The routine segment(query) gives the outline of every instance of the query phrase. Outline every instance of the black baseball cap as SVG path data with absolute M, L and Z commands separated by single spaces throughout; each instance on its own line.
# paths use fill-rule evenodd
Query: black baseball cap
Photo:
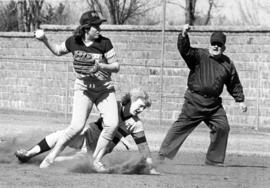
M 223 45 L 225 45 L 226 41 L 226 36 L 223 32 L 219 31 L 214 31 L 216 32 L 213 32 L 210 38 L 210 42 L 211 44 L 215 43 L 219 43 Z
M 79 21 L 81 26 L 87 25 L 91 26 L 89 25 L 100 25 L 101 23 L 106 21 L 106 19 L 103 19 L 98 16 L 97 12 L 93 11 L 88 11 L 82 14 L 80 19 Z

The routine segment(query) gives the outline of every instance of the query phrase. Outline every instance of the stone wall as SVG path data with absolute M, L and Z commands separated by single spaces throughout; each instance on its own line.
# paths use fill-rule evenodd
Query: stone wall
M 148 91 L 153 101 L 152 107 L 143 114 L 142 118 L 154 124 L 160 123 L 166 126 L 178 117 L 182 105 L 188 72 L 187 67 L 177 51 L 176 40 L 181 27 L 166 27 L 165 37 L 163 42 L 161 27 L 153 26 L 117 26 L 103 25 L 103 35 L 110 38 L 116 50 L 121 66 L 121 71 L 113 76 L 116 86 L 118 98 L 131 88 L 140 86 Z M 0 109 L 17 111 L 62 114 L 70 114 L 72 107 L 73 83 L 74 79 L 71 55 L 57 57 L 52 55 L 45 46 L 34 38 L 32 33 L 21 33 L 12 32 L 8 33 L 0 33 Z M 238 106 L 224 88 L 223 101 L 231 126 L 242 126 L 260 128 L 270 128 L 270 82 L 269 78 L 270 60 L 270 28 L 248 27 L 244 28 L 226 27 L 193 27 L 190 36 L 192 47 L 208 47 L 211 31 L 222 30 L 227 34 L 227 48 L 226 53 L 234 62 L 241 79 L 249 108 L 247 113 L 241 113 Z M 53 42 L 60 43 L 70 36 L 75 26 L 54 26 L 44 25 L 43 27 L 46 31 L 49 39 Z M 97 114 L 95 108 L 93 114 Z M 162 45 L 164 41 L 164 49 Z

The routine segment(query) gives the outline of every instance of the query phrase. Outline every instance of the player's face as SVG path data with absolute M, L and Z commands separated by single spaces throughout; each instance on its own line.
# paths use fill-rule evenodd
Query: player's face
M 100 25 L 94 25 L 89 28 L 91 29 L 86 30 L 86 37 L 91 40 L 99 38 L 100 33 L 101 29 L 100 30 Z
M 144 110 L 146 107 L 146 106 L 145 102 L 141 99 L 140 98 L 135 101 L 131 103 L 130 110 L 130 114 L 135 115 L 137 115 L 144 111 Z
M 209 49 L 210 54 L 214 57 L 220 56 L 225 50 L 225 46 L 224 45 L 220 43 L 215 42 L 213 43 L 212 43 Z

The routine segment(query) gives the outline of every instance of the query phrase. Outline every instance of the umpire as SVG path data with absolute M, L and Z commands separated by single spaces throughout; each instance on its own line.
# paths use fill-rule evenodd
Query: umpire
M 210 129 L 210 136 L 211 142 L 206 155 L 205 164 L 216 166 L 223 166 L 225 158 L 228 136 L 230 129 L 225 111 L 222 105 L 222 100 L 220 96 L 223 90 L 225 84 L 229 93 L 239 105 L 242 112 L 247 112 L 247 107 L 244 102 L 243 88 L 241 84 L 235 67 L 230 58 L 224 55 L 226 38 L 225 34 L 222 32 L 213 32 L 210 39 L 210 45 L 209 49 L 195 48 L 191 47 L 188 32 L 190 29 L 189 25 L 184 25 L 181 33 L 179 34 L 177 46 L 180 53 L 190 70 L 187 83 L 188 87 L 185 93 L 182 111 L 178 118 L 172 125 L 168 131 L 166 136 L 161 145 L 159 152 L 159 160 L 163 160 L 166 158 L 173 159 L 181 146 L 189 134 L 203 121 Z

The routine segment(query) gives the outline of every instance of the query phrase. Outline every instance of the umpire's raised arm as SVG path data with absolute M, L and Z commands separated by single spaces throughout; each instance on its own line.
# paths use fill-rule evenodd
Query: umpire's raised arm
M 195 48 L 192 48 L 190 44 L 189 36 L 188 35 L 188 31 L 190 30 L 190 26 L 187 24 L 183 26 L 182 33 L 181 31 L 178 37 L 177 46 L 180 53 L 182 57 L 185 61 L 187 65 L 190 69 L 193 69 L 194 65 L 195 61 L 196 63 L 197 51 L 199 51 Z

